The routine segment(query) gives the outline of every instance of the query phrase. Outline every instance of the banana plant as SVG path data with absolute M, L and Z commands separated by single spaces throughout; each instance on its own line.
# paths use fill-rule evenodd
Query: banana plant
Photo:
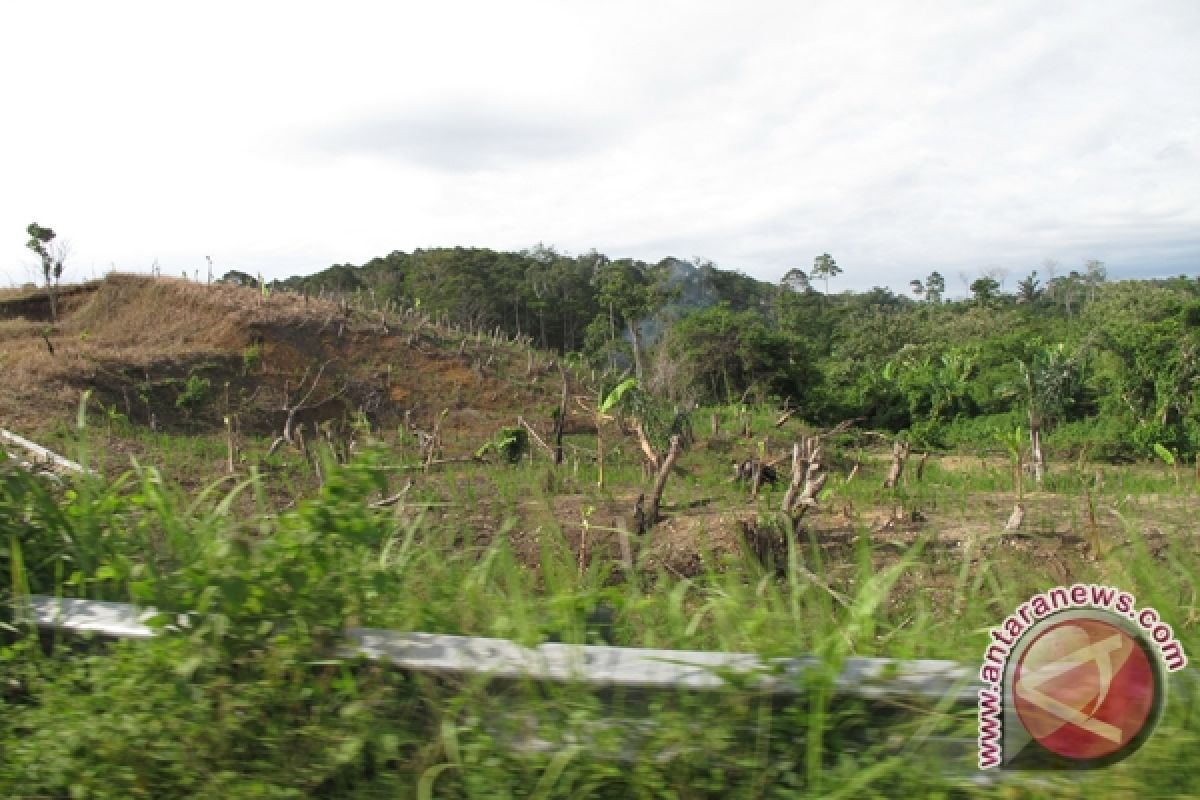
M 636 377 L 629 377 L 622 381 L 607 394 L 602 391 L 598 394 L 596 405 L 593 412 L 597 433 L 598 488 L 603 488 L 605 479 L 604 468 L 605 457 L 603 441 L 603 423 L 613 419 L 612 411 L 620 404 L 627 394 L 636 390 L 638 386 L 638 381 Z
M 1022 427 L 1018 426 L 1010 433 L 996 433 L 994 438 L 1008 450 L 1013 473 L 1014 490 L 1018 504 L 1023 501 L 1022 451 L 1025 438 Z
M 1179 482 L 1178 462 L 1174 452 L 1160 443 L 1155 442 L 1153 446 L 1154 451 L 1165 464 L 1173 469 L 1175 482 L 1177 486 Z

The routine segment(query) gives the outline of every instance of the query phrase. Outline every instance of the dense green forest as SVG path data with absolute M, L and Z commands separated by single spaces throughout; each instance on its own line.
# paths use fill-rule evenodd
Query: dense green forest
M 1163 448 L 1183 457 L 1200 450 L 1200 409 L 1196 402 L 1200 332 L 1200 282 L 1183 276 L 1163 280 L 1109 281 L 1100 261 L 1043 282 L 1034 270 L 1007 294 L 993 277 L 979 277 L 965 299 L 945 299 L 945 278 L 936 272 L 911 281 L 912 297 L 883 288 L 835 293 L 829 283 L 843 271 L 827 253 L 816 258 L 810 271 L 792 269 L 779 284 L 767 283 L 704 261 L 611 259 L 595 251 L 571 257 L 541 245 L 518 253 L 458 247 L 392 253 L 360 265 L 338 264 L 316 274 L 275 283 L 277 289 L 355 294 L 368 303 L 415 305 L 457 324 L 530 336 L 537 345 L 590 362 L 594 367 L 636 371 L 648 387 L 680 404 L 778 401 L 794 405 L 815 425 L 859 417 L 864 427 L 907 434 L 917 445 L 934 448 L 985 444 L 1019 426 L 1044 432 L 1046 447 L 1060 454 L 1116 459 L 1150 456 Z M 231 272 L 225 280 L 250 281 L 249 276 Z

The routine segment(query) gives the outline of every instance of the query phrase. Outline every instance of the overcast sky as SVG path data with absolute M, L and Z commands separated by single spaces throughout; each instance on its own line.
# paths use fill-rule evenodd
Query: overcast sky
M 1007 285 L 1052 258 L 1066 271 L 1096 257 L 1117 277 L 1200 273 L 1200 3 L 1194 2 L 746 2 L 338 2 L 96 3 L 8 2 L 0 6 L 0 82 L 6 107 L 0 133 L 0 285 L 28 281 L 36 269 L 23 229 L 34 220 L 70 241 L 69 280 L 160 264 L 164 273 L 236 269 L 280 278 L 414 248 L 463 245 L 518 250 L 543 242 L 575 254 L 594 248 L 613 257 L 698 257 L 772 281 L 828 250 L 846 272 L 830 288 L 906 287 L 909 279 L 940 269 L 951 292 L 962 292 L 960 274 L 1007 269 Z

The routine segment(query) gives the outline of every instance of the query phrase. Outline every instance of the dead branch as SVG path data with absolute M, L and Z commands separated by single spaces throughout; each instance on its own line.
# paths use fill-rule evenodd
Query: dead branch
M 544 441 L 530 423 L 523 419 L 525 418 L 518 416 L 518 423 L 527 430 L 533 440 L 541 449 L 545 450 L 553 460 L 556 456 L 556 451 L 548 443 Z
M 774 427 L 778 428 L 782 427 L 784 423 L 794 415 L 798 409 L 794 408 L 789 408 L 773 423 Z
M 402 465 L 390 468 L 394 471 L 403 472 L 417 470 L 425 470 L 428 468 L 450 464 L 465 463 L 479 463 L 480 459 L 478 459 L 473 456 L 464 456 L 462 457 L 453 457 L 434 460 L 417 464 Z
M 295 445 L 295 429 L 296 417 L 298 413 L 325 405 L 345 392 L 347 388 L 345 384 L 319 402 L 309 402 L 319 385 L 326 369 L 334 359 L 330 359 L 322 363 L 311 383 L 300 399 L 293 403 L 290 398 L 290 382 L 285 381 L 284 398 L 281 410 L 287 414 L 282 434 L 272 444 L 266 455 L 271 456 L 283 443 Z M 296 391 L 303 391 L 310 372 L 310 366 L 305 371 Z
M 645 433 L 644 428 L 640 420 L 635 419 L 634 430 L 637 436 L 638 442 L 644 456 L 652 471 L 657 472 L 660 466 L 660 458 L 655 452 L 648 439 Z
M 817 438 L 823 439 L 844 433 L 851 429 L 857 423 L 863 421 L 866 417 L 858 417 L 844 420 L 833 428 L 823 433 L 819 434 Z
M 377 509 L 389 507 L 395 505 L 403 500 L 413 485 L 413 480 L 409 479 L 400 491 L 386 498 L 371 503 L 369 507 L 373 509 Z

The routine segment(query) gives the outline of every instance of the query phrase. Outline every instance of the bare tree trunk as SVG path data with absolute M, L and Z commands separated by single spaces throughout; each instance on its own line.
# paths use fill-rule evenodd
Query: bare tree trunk
M 922 480 L 924 470 L 930 454 L 927 450 L 922 455 L 917 465 L 915 473 L 916 480 L 919 484 Z
M 908 442 L 900 441 L 894 442 L 892 464 L 883 484 L 883 488 L 887 489 L 895 488 L 899 481 L 903 470 L 904 465 L 910 451 L 910 446 Z
M 1040 419 L 1031 412 L 1030 417 L 1030 427 L 1031 457 L 1034 470 L 1035 481 L 1040 490 L 1042 485 L 1046 467 L 1043 449 L 1041 443 L 1041 430 Z
M 680 436 L 672 435 L 670 442 L 670 447 L 660 466 L 652 491 L 646 517 L 649 524 L 655 524 L 661 519 L 660 512 L 661 499 L 667 479 L 681 451 Z
M 227 470 L 229 474 L 234 474 L 235 470 L 236 458 L 237 450 L 234 437 L 234 419 L 231 414 L 227 414 L 224 419 L 227 437 Z
M 635 374 L 640 384 L 643 378 L 643 368 L 641 348 L 641 339 L 637 324 L 632 319 L 628 321 L 628 327 L 631 336 L 633 353 L 635 365 Z
M 566 370 L 560 360 L 558 367 L 562 383 L 559 412 L 554 429 L 554 462 L 556 466 L 561 464 L 563 460 L 563 435 L 567 411 L 568 391 L 568 380 Z
M 719 416 L 717 412 L 713 411 L 710 416 L 711 428 L 711 436 L 714 438 L 718 436 L 719 432 Z M 1198 482 L 1200 482 L 1200 466 L 1198 466 Z M 1198 461 L 1198 465 L 1200 465 L 1200 461 Z
M 598 418 L 596 422 L 597 432 L 596 440 L 597 444 L 597 456 L 598 478 L 597 484 L 598 488 L 603 488 L 605 475 L 604 470 L 604 464 L 605 456 L 603 442 L 602 423 Z

